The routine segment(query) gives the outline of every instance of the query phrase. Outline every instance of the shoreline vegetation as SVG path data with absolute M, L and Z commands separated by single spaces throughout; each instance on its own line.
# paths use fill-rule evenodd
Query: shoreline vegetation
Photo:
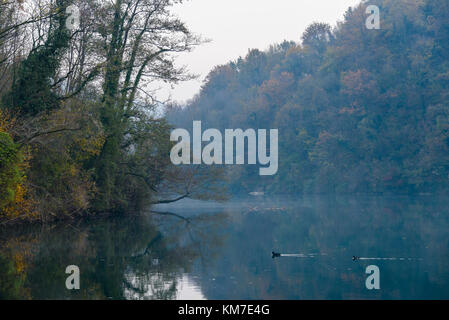
M 43 223 L 111 214 L 137 214 L 155 204 L 175 202 L 184 198 L 224 201 L 231 194 L 263 193 L 267 194 L 410 194 L 447 193 L 449 187 L 449 56 L 449 1 L 374 0 L 369 3 L 381 7 L 381 30 L 366 29 L 366 2 L 347 10 L 343 20 L 334 27 L 323 23 L 312 23 L 298 42 L 286 41 L 265 51 L 251 49 L 247 56 L 212 70 L 198 95 L 185 105 L 158 101 L 150 88 L 159 81 L 175 84 L 193 78 L 184 67 L 176 67 L 175 54 L 190 51 L 205 41 L 192 33 L 184 23 L 170 13 L 171 7 L 179 0 L 90 0 L 84 1 L 64 0 L 0 2 L 0 223 Z M 257 166 L 174 166 L 170 161 L 170 131 L 175 128 L 191 128 L 192 121 L 202 121 L 206 127 L 219 129 L 275 128 L 279 130 L 279 170 L 274 177 L 258 176 Z M 69 29 L 67 8 L 73 5 L 80 9 L 79 27 Z
M 172 145 L 169 138 L 171 127 L 165 119 L 159 115 L 163 103 L 157 100 L 150 88 L 154 81 L 174 83 L 193 78 L 185 69 L 175 67 L 174 54 L 190 51 L 204 41 L 191 32 L 184 23 L 170 13 L 171 7 L 180 1 L 174 0 L 116 0 L 111 2 L 99 1 L 48 0 L 44 1 L 13 1 L 0 3 L 0 221 L 48 222 L 105 213 L 134 214 L 154 204 L 171 202 L 187 197 L 208 199 L 221 197 L 214 195 L 222 172 L 215 170 L 206 172 L 202 167 L 173 167 L 168 156 Z M 74 5 L 79 11 L 79 25 L 72 28 L 73 9 L 67 9 Z

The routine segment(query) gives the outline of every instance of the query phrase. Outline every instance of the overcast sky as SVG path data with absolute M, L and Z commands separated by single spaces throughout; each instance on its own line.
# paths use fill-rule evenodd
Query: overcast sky
M 301 35 L 307 26 L 313 22 L 326 22 L 334 26 L 336 22 L 343 19 L 343 15 L 347 8 L 356 5 L 361 0 L 189 0 L 181 5 L 175 6 L 173 12 L 188 24 L 190 30 L 213 41 L 196 48 L 193 52 L 180 55 L 177 61 L 179 65 L 187 65 L 190 71 L 200 75 L 199 79 L 183 83 L 173 88 L 164 88 L 160 94 L 162 100 L 170 94 L 173 99 L 180 102 L 190 99 L 198 92 L 204 78 L 214 66 L 224 64 L 241 56 L 245 56 L 249 48 L 266 49 L 272 44 L 288 40 L 299 41 Z

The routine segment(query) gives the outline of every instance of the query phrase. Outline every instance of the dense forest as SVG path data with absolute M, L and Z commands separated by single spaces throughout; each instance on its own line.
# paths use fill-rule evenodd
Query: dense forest
M 163 103 L 157 100 L 151 83 L 161 81 L 173 84 L 193 78 L 186 69 L 176 67 L 175 55 L 193 49 L 204 41 L 169 11 L 181 0 L 89 0 L 85 1 L 65 0 L 0 1 L 0 224 L 24 221 L 47 221 L 94 214 L 137 212 L 153 204 L 173 202 L 187 197 L 201 199 L 225 199 L 224 187 L 228 187 L 235 193 L 262 191 L 269 193 L 416 193 L 445 192 L 449 187 L 449 0 L 374 0 L 369 2 L 380 7 L 381 29 L 373 30 L 366 28 L 366 1 L 346 11 L 343 21 L 333 27 L 323 23 L 312 23 L 298 40 L 274 45 L 265 51 L 249 50 L 247 56 L 215 68 L 209 74 L 199 94 L 185 105 Z M 279 170 L 276 176 L 258 176 L 258 166 L 173 166 L 170 161 L 170 132 L 174 127 L 191 129 L 193 120 L 202 120 L 205 127 L 223 130 L 230 128 L 279 129 Z M 166 107 L 166 113 L 161 116 L 161 107 Z
M 202 120 L 204 128 L 279 129 L 279 173 L 273 177 L 259 177 L 256 166 L 235 166 L 226 168 L 233 193 L 260 191 L 272 193 L 423 193 L 446 192 L 449 186 L 449 0 L 373 0 L 348 9 L 343 20 L 334 27 L 323 23 L 311 24 L 298 41 L 288 41 L 272 46 L 266 51 L 250 50 L 246 57 L 215 68 L 208 76 L 199 94 L 186 105 L 173 105 L 167 113 L 168 120 L 176 126 L 191 129 L 193 120 Z M 380 30 L 368 29 L 366 25 L 368 4 L 380 7 Z
M 172 166 L 168 155 L 171 147 L 170 127 L 157 110 L 160 105 L 151 89 L 154 81 L 173 83 L 192 78 L 184 68 L 177 68 L 174 62 L 174 54 L 188 51 L 203 42 L 200 37 L 190 32 L 186 25 L 170 13 L 171 7 L 182 0 L 116 0 L 112 1 L 34 0 L 0 1 L 0 224 L 24 221 L 47 221 L 94 214 L 113 213 L 135 213 L 155 203 L 165 203 L 188 197 L 208 198 L 214 194 L 213 181 L 218 181 L 220 170 L 206 175 L 200 167 L 180 168 Z

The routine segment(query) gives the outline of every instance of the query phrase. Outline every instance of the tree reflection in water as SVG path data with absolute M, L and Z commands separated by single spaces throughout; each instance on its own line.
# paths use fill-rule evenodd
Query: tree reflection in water
M 231 201 L 225 204 L 201 202 L 183 202 L 176 205 L 158 207 L 159 212 L 139 218 L 120 218 L 90 221 L 77 225 L 62 225 L 0 231 L 0 298 L 43 299 L 178 299 L 182 298 L 235 299 L 443 299 L 449 298 L 449 258 L 447 254 L 449 246 L 449 214 L 447 197 L 363 196 L 311 196 L 251 198 Z M 81 273 L 81 291 L 69 291 L 65 289 L 65 267 L 74 264 L 80 267 Z M 381 269 L 381 290 L 370 291 L 365 288 L 366 268 L 372 263 Z M 272 259 L 272 250 L 296 255 Z M 365 257 L 396 258 L 392 260 L 366 260 Z M 353 262 L 354 255 L 361 258 Z
M 85 222 L 77 225 L 67 224 L 54 227 L 37 227 L 1 231 L 0 246 L 0 299 L 178 299 L 184 289 L 191 297 L 201 297 L 193 280 L 186 277 L 193 263 L 198 259 L 203 262 L 213 259 L 215 249 L 223 243 L 222 234 L 217 230 L 225 224 L 227 218 L 225 214 L 201 215 L 187 219 L 170 215 L 153 214 L 145 217 L 115 218 Z M 77 291 L 70 291 L 65 288 L 65 267 L 73 264 L 79 266 L 81 273 L 81 289 Z

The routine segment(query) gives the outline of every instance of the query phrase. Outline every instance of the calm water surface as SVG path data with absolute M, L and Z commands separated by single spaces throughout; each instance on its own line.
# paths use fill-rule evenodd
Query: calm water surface
M 5 299 L 449 299 L 449 199 L 429 196 L 415 197 L 307 197 L 284 198 L 257 197 L 231 201 L 224 204 L 190 201 L 154 208 L 159 213 L 149 213 L 142 217 L 109 219 L 44 227 L 0 229 L 0 298 Z M 78 292 L 65 289 L 65 267 L 76 264 L 81 270 L 81 288 Z M 381 290 L 368 291 L 365 286 L 366 268 L 369 264 L 380 267 Z M 271 254 L 273 250 L 287 255 L 273 259 Z M 352 256 L 364 258 L 354 262 Z

